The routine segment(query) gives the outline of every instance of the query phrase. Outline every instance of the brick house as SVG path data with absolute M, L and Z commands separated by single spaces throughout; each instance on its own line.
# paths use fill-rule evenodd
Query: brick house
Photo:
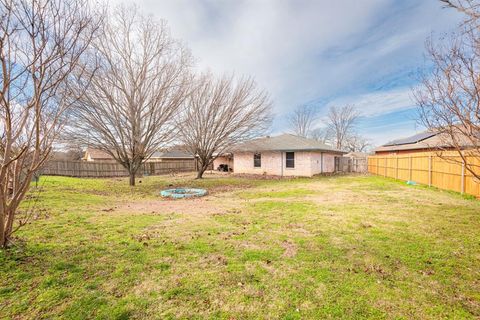
M 254 174 L 261 174 L 281 176 L 305 176 L 310 177 L 316 174 L 335 172 L 335 157 L 340 157 L 347 152 L 341 151 L 315 140 L 302 137 L 291 134 L 283 134 L 278 136 L 255 139 L 241 144 L 232 149 L 233 159 L 233 169 L 234 173 Z
M 84 161 L 88 161 L 88 162 L 92 161 L 103 162 L 112 162 L 112 163 L 116 162 L 114 158 L 109 154 L 105 151 L 88 147 L 90 148 L 87 148 L 82 159 Z
M 186 151 L 184 147 L 180 146 L 174 146 L 167 149 L 158 151 L 153 153 L 152 155 L 147 161 L 151 162 L 174 161 L 182 161 L 189 160 L 194 161 L 195 157 Z M 115 159 L 111 155 L 106 152 L 102 150 L 91 148 L 87 148 L 82 159 L 84 161 L 109 162 L 115 162 Z

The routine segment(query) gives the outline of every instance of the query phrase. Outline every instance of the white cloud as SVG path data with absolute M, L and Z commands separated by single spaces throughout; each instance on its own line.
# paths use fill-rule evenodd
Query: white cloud
M 332 47 L 345 42 L 351 37 L 360 36 L 360 32 L 369 28 L 375 13 L 385 7 L 386 2 L 379 0 L 331 2 L 313 1 L 227 1 L 221 2 L 181 0 L 151 1 L 143 0 L 141 7 L 148 8 L 148 12 L 167 19 L 174 34 L 186 41 L 199 61 L 200 66 L 209 67 L 218 72 L 235 72 L 255 76 L 260 83 L 271 91 L 275 96 L 288 88 L 295 88 L 291 94 L 296 95 L 297 84 L 322 78 L 321 70 L 327 68 L 317 56 Z M 303 93 L 298 97 L 302 99 Z
M 407 87 L 405 88 L 397 88 L 386 91 L 370 92 L 362 94 L 342 97 L 331 101 L 326 105 L 326 109 L 332 106 L 340 106 L 348 104 L 354 104 L 363 117 L 368 117 L 391 113 L 397 111 L 411 108 L 415 106 L 411 93 L 411 89 Z
M 458 15 L 452 10 L 442 9 L 437 0 L 402 0 L 344 0 L 340 1 L 320 0 L 231 0 L 227 1 L 201 0 L 136 0 L 137 4 L 147 13 L 168 20 L 173 35 L 184 40 L 198 60 L 199 68 L 208 68 L 217 73 L 232 72 L 254 76 L 259 84 L 270 92 L 274 103 L 275 113 L 279 116 L 274 131 L 282 128 L 284 116 L 296 105 L 320 100 L 348 101 L 357 105 L 367 114 L 385 113 L 411 106 L 408 83 L 403 83 L 382 93 L 378 91 L 378 87 L 391 87 L 393 79 L 401 71 L 414 69 L 422 65 L 424 41 L 433 29 L 440 32 L 450 29 L 457 23 Z

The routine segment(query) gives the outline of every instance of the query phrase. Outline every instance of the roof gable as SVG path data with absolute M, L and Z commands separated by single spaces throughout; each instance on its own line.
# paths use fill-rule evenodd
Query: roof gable
M 85 159 L 88 155 L 91 159 L 113 159 L 113 157 L 111 155 L 104 151 L 99 149 L 91 148 L 87 148 L 85 154 Z
M 282 135 L 271 137 L 267 137 L 255 139 L 242 143 L 232 148 L 233 152 L 245 152 L 268 151 L 328 151 L 338 153 L 346 153 L 313 139 L 306 138 L 291 134 L 282 134 Z

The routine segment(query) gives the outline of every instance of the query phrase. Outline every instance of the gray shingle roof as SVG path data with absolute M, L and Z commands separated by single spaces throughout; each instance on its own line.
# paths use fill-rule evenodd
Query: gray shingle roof
M 374 150 L 376 152 L 389 152 L 410 150 L 433 149 L 453 148 L 454 145 L 449 134 L 438 131 L 436 132 L 426 131 L 407 138 L 395 140 L 379 147 Z M 472 144 L 472 139 L 467 137 L 460 133 L 459 132 L 456 136 L 457 143 L 464 148 L 474 147 Z
M 190 153 L 182 146 L 174 146 L 168 149 L 155 152 L 152 156 L 152 158 L 179 158 L 192 159 L 195 157 Z
M 194 159 L 194 156 L 187 152 L 183 147 L 179 146 L 175 146 L 165 150 L 157 151 L 152 154 L 151 158 L 160 158 L 169 159 L 173 158 L 186 159 Z M 112 160 L 114 159 L 111 155 L 106 152 L 102 150 L 91 148 L 87 148 L 84 158 L 89 154 L 92 160 Z
M 99 149 L 91 148 L 87 148 L 85 152 L 85 154 L 84 158 L 86 158 L 88 154 L 92 160 L 112 160 L 114 159 L 111 155 L 104 151 Z
M 409 137 L 405 138 L 398 139 L 391 141 L 384 145 L 385 146 L 395 146 L 400 145 L 413 144 L 418 143 L 434 136 L 438 134 L 438 132 L 425 131 L 420 133 L 419 133 Z
M 248 141 L 232 148 L 232 152 L 249 152 L 272 151 L 328 151 L 336 153 L 346 153 L 346 152 L 339 150 L 318 141 L 290 134 L 284 134 L 277 136 L 260 138 Z

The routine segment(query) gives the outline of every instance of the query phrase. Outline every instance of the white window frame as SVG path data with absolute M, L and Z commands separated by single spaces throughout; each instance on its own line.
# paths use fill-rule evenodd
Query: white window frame
M 262 154 L 260 153 L 254 153 L 253 156 L 253 166 L 256 170 L 257 169 L 262 167 Z M 259 166 L 254 165 L 257 163 L 255 163 L 256 159 L 255 160 L 256 155 L 259 155 L 259 162 L 260 160 Z
M 285 152 L 285 169 L 289 170 L 293 170 L 295 169 L 296 157 L 296 152 L 292 151 L 287 151 L 289 152 Z M 287 164 L 287 153 L 293 153 L 293 167 L 288 167 Z

